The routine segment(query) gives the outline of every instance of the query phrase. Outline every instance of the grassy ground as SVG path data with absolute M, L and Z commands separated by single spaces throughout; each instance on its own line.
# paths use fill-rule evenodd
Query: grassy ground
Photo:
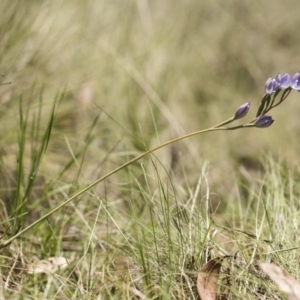
M 230 117 L 241 104 L 251 101 L 250 121 L 254 116 L 264 93 L 265 80 L 279 72 L 298 72 L 300 41 L 297 30 L 299 26 L 298 1 L 206 1 L 110 0 L 94 1 L 15 1 L 2 0 L 0 4 L 2 15 L 0 19 L 0 70 L 12 84 L 0 86 L 0 186 L 2 243 L 6 241 L 105 174 L 148 149 L 175 137 L 211 126 Z M 285 299 L 275 286 L 255 267 L 257 260 L 272 261 L 299 279 L 299 150 L 299 94 L 292 92 L 285 104 L 271 112 L 275 122 L 269 129 L 249 129 L 225 132 L 215 132 L 193 137 L 164 148 L 131 165 L 82 193 L 68 204 L 17 238 L 8 246 L 1 249 L 1 299 L 197 299 L 196 280 L 198 271 L 209 259 L 225 255 L 231 256 L 224 263 L 219 282 L 220 290 L 229 299 Z M 65 257 L 68 267 L 50 274 L 29 274 L 30 265 L 51 257 Z

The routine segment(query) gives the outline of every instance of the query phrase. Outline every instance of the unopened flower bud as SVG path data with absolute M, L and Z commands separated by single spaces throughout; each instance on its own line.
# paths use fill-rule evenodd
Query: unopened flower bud
M 274 121 L 271 116 L 262 115 L 258 117 L 257 117 L 255 121 L 253 126 L 259 128 L 266 128 L 270 126 L 271 126 Z
M 296 90 L 299 91 L 300 91 L 300 71 L 294 75 L 291 80 L 291 87 Z
M 265 86 L 265 93 L 268 94 L 272 94 L 277 91 L 278 87 L 279 89 L 279 83 L 275 80 L 277 79 L 269 78 L 266 83 Z M 280 73 L 279 75 L 277 75 L 278 80 L 279 78 L 281 79 Z
M 245 117 L 249 110 L 250 106 L 250 102 L 248 102 L 244 104 L 239 107 L 236 112 L 234 118 L 234 120 L 240 119 L 244 117 Z
M 287 73 L 281 77 L 279 82 L 280 86 L 281 89 L 285 89 L 289 87 L 290 87 L 291 81 L 291 76 Z

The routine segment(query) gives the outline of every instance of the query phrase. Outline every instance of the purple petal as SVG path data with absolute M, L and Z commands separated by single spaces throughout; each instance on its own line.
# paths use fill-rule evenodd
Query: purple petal
M 292 77 L 290 86 L 294 89 L 298 91 L 300 91 L 300 74 L 299 72 L 297 73 Z
M 278 73 L 275 78 L 278 83 L 279 83 L 280 85 L 281 81 L 282 78 L 280 73 Z
M 271 78 L 269 78 L 266 83 L 265 86 L 265 93 L 268 94 L 272 94 L 273 92 L 273 79 Z
M 278 88 L 280 88 L 280 84 L 278 83 L 276 79 L 274 79 L 272 80 L 273 88 L 272 86 L 273 90 L 273 93 L 277 91 Z
M 283 75 L 280 81 L 280 86 L 282 89 L 286 89 L 286 88 L 290 87 L 291 81 L 291 76 L 287 73 L 284 75 Z
M 250 102 L 248 102 L 244 104 L 239 107 L 236 112 L 234 118 L 234 120 L 240 119 L 244 117 L 248 113 L 250 106 Z
M 255 119 L 257 120 L 255 121 L 254 126 L 258 128 L 266 128 L 270 126 L 271 126 L 274 121 L 271 116 L 262 115 Z

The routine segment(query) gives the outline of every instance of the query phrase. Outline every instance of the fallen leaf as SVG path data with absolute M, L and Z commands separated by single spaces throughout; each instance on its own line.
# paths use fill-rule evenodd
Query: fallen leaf
M 69 263 L 68 262 L 65 257 L 51 257 L 45 260 L 41 260 L 34 263 L 29 264 L 26 266 L 26 270 L 28 274 L 50 274 L 63 269 L 67 267 Z
M 276 284 L 281 291 L 285 293 L 288 297 L 288 300 L 300 300 L 300 283 L 293 278 L 293 277 L 278 266 L 274 264 L 259 262 L 258 264 L 262 271 L 266 273 Z
M 215 300 L 217 295 L 216 296 L 217 283 L 221 267 L 224 257 L 220 258 L 216 258 L 211 260 L 204 265 L 201 269 L 198 275 L 197 282 L 197 287 L 198 295 L 200 296 L 201 300 Z

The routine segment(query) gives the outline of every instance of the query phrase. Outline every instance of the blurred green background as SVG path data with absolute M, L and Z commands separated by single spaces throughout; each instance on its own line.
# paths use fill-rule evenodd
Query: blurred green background
M 253 119 L 264 92 L 264 85 L 268 77 L 275 76 L 277 72 L 294 74 L 300 69 L 299 0 L 256 1 L 136 0 L 66 1 L 15 1 L 1 0 L 0 5 L 2 13 L 0 20 L 1 41 L 0 46 L 0 70 L 12 84 L 0 87 L 0 147 L 2 173 L 9 177 L 15 164 L 16 146 L 18 139 L 18 103 L 21 96 L 31 121 L 38 109 L 39 95 L 43 96 L 43 118 L 47 119 L 56 95 L 65 91 L 65 95 L 58 108 L 51 139 L 41 170 L 46 182 L 56 177 L 76 150 L 86 143 L 85 137 L 95 117 L 99 117 L 93 137 L 85 157 L 81 174 L 84 181 L 90 182 L 145 148 L 132 135 L 143 141 L 148 148 L 183 134 L 202 129 L 220 122 L 230 117 L 241 104 L 251 101 L 251 109 L 244 121 Z M 300 95 L 294 91 L 283 105 L 272 111 L 275 122 L 269 129 L 251 129 L 211 133 L 180 142 L 156 153 L 168 171 L 173 172 L 178 184 L 193 185 L 197 181 L 204 161 L 210 161 L 209 178 L 211 189 L 217 196 L 217 202 L 233 196 L 233 181 L 238 180 L 252 181 L 252 176 L 262 172 L 261 162 L 269 154 L 293 168 L 299 161 L 299 123 Z M 74 177 L 70 171 L 63 181 L 72 181 Z
M 81 190 L 105 174 L 148 149 L 174 138 L 215 125 L 231 117 L 240 105 L 251 101 L 250 113 L 239 124 L 253 119 L 264 94 L 265 81 L 279 72 L 294 74 L 300 69 L 299 0 L 225 0 L 113 0 L 24 0 L 18 1 L 0 0 L 0 70 L 2 82 L 13 82 L 0 87 L 0 247 L 2 251 L 0 293 L 5 289 L 5 298 L 56 299 L 111 299 L 129 299 L 129 294 L 136 293 L 131 299 L 191 299 L 197 297 L 195 286 L 198 271 L 209 259 L 229 254 L 237 269 L 230 273 L 233 285 L 224 284 L 236 298 L 257 297 L 261 283 L 264 287 L 271 284 L 259 274 L 254 279 L 250 268 L 256 259 L 271 260 L 296 274 L 298 261 L 299 195 L 298 179 L 300 122 L 300 94 L 294 91 L 284 103 L 270 112 L 275 121 L 271 128 L 208 133 L 190 138 L 164 148 L 143 159 L 88 190 L 19 237 L 15 235 Z M 64 256 L 71 262 L 67 269 L 54 275 L 27 274 L 33 260 L 39 261 L 53 257 Z M 3 248 L 2 242 L 14 236 L 13 243 Z M 269 291 L 270 299 L 274 299 L 274 286 Z M 56 104 L 53 123 L 50 117 Z

